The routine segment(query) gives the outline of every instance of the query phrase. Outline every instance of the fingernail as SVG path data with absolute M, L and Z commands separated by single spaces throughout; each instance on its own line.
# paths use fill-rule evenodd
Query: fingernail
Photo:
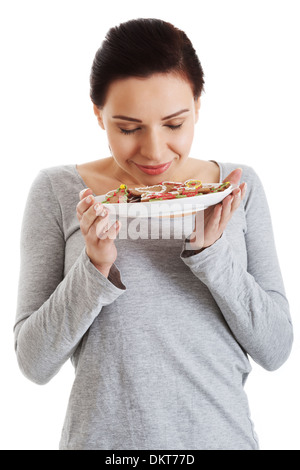
M 99 203 L 98 203 L 93 206 L 93 207 L 96 213 L 99 211 L 100 207 L 101 207 Z
M 87 188 L 86 188 L 82 190 L 81 190 L 79 194 L 79 196 L 81 199 L 83 195 Z
M 91 203 L 92 199 L 92 196 L 88 196 L 86 199 L 86 201 L 88 204 Z
M 105 217 L 107 215 L 107 211 L 108 210 L 104 209 L 100 212 L 99 216 L 101 217 Z

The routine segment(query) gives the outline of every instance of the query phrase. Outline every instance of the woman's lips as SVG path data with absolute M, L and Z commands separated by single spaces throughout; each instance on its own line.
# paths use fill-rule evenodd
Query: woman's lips
M 166 171 L 170 166 L 172 162 L 172 161 L 161 165 L 159 165 L 143 166 L 136 163 L 136 165 L 140 170 L 149 175 L 158 175 Z

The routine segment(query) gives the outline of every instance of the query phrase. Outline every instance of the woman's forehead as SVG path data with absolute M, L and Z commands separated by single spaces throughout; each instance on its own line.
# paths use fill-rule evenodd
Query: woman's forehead
M 156 74 L 146 78 L 132 77 L 124 79 L 120 79 L 113 82 L 110 86 L 108 90 L 104 107 L 108 109 L 113 113 L 123 114 L 123 112 L 130 110 L 136 111 L 141 110 L 147 110 L 149 113 L 151 109 L 156 108 L 160 110 L 162 115 L 166 115 L 171 114 L 179 109 L 184 109 L 190 106 L 194 99 L 192 88 L 188 81 L 177 75 L 169 73 L 170 74 Z M 176 110 L 173 111 L 175 105 Z M 170 106 L 172 108 L 169 113 Z

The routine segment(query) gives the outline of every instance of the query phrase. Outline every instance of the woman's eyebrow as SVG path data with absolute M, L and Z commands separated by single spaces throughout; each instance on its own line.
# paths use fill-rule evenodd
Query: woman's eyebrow
M 115 115 L 114 114 L 113 119 L 119 119 L 128 121 L 133 122 L 142 123 L 142 120 L 134 118 L 128 116 L 120 115 Z M 163 118 L 162 117 L 162 121 L 167 120 L 182 114 L 189 111 L 189 109 L 183 109 L 181 110 L 176 112 Z
M 116 115 L 112 117 L 114 118 L 112 119 L 118 119 L 134 122 L 142 123 L 142 121 L 138 119 L 129 117 L 127 116 L 120 115 Z
M 176 112 L 161 119 L 164 120 L 170 119 L 172 118 L 179 115 L 189 111 L 189 109 L 183 109 L 181 110 Z

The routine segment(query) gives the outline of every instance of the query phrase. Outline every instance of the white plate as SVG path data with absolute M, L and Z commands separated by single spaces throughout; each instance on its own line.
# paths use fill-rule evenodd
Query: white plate
M 201 210 L 203 210 L 210 206 L 217 204 L 230 194 L 237 185 L 232 185 L 222 192 L 212 193 L 192 197 L 180 198 L 162 201 L 147 202 L 139 203 L 129 203 L 103 204 L 111 213 L 120 217 L 135 218 L 181 216 L 191 214 Z M 98 202 L 103 202 L 105 195 L 101 195 L 94 198 Z M 218 187 L 221 183 L 219 184 L 204 184 L 203 187 L 208 186 Z

